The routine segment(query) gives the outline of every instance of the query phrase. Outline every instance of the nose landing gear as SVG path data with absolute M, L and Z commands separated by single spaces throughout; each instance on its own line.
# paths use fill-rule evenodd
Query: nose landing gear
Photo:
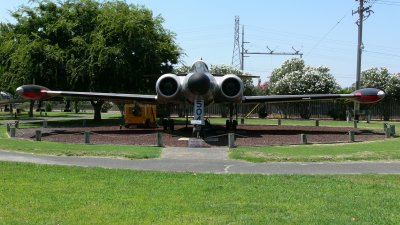
M 210 123 L 209 119 L 208 118 L 204 120 L 204 125 L 194 125 L 193 129 L 192 136 L 198 138 L 204 138 L 207 136 L 212 135 L 216 132 Z
M 162 122 L 164 132 L 165 131 L 167 130 L 174 131 L 174 127 L 175 123 L 173 119 L 170 119 L 164 118 Z

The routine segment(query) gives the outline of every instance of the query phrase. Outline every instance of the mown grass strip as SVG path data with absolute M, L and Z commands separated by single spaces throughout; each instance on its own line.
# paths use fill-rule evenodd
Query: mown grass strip
M 400 139 L 398 138 L 386 139 L 388 140 L 379 141 L 356 143 L 329 144 L 307 145 L 279 146 L 244 147 L 238 147 L 230 150 L 230 158 L 237 159 L 253 162 L 319 162 L 358 161 L 364 160 L 368 161 L 381 160 L 400 160 Z
M 396 224 L 400 219 L 400 194 L 400 175 L 335 175 L 313 176 L 287 175 L 225 175 L 182 173 L 147 172 L 123 170 L 70 167 L 0 162 L 0 204 L 2 208 L 0 212 L 1 223 L 6 224 L 349 224 L 353 223 L 364 224 Z
M 110 144 L 104 145 L 82 144 L 52 142 L 44 141 L 39 142 L 30 140 L 8 138 L 4 126 L 0 126 L 0 149 L 35 153 L 36 154 L 60 155 L 67 156 L 90 156 L 113 157 L 122 157 L 131 159 L 135 159 L 158 158 L 161 153 L 161 147 L 145 146 L 121 145 L 114 145 Z

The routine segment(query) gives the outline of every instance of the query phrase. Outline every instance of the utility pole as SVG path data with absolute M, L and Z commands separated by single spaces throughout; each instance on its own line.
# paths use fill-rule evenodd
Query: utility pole
M 356 23 L 358 26 L 358 33 L 357 54 L 357 61 L 356 80 L 356 90 L 360 89 L 361 68 L 361 57 L 364 46 L 362 42 L 363 21 L 368 18 L 373 11 L 371 10 L 371 6 L 364 7 L 364 2 L 368 2 L 368 0 L 355 0 L 360 2 L 359 7 L 357 10 L 353 10 L 352 13 L 353 15 L 358 13 L 359 17 L 359 18 Z M 359 116 L 360 106 L 358 102 L 354 102 L 354 110 L 355 120 L 359 120 Z M 364 11 L 367 14 L 364 18 Z
M 243 72 L 244 68 L 244 57 L 248 57 L 244 55 L 245 53 L 244 44 L 247 43 L 251 43 L 249 42 L 245 42 L 244 39 L 244 25 L 242 25 L 242 36 L 241 51 L 241 64 L 240 68 Z

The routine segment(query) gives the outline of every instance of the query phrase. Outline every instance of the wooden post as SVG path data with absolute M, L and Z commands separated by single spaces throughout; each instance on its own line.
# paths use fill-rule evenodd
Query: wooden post
M 315 120 L 315 126 L 318 127 L 319 127 L 319 120 Z
M 234 148 L 235 146 L 235 142 L 234 144 L 235 140 L 235 134 L 233 133 L 228 133 L 228 147 L 230 148 Z
M 163 134 L 161 132 L 157 132 L 156 135 L 157 146 L 159 147 L 163 147 Z
M 351 120 L 351 114 L 349 110 L 346 110 L 346 120 L 348 124 Z
M 307 135 L 305 134 L 300 134 L 300 144 L 307 144 Z
M 355 140 L 355 132 L 353 131 L 349 131 L 349 142 L 354 142 Z
M 396 136 L 395 125 L 390 125 L 391 136 L 394 136 L 392 137 Z
M 41 130 L 36 130 L 35 133 L 35 137 L 36 141 L 41 141 L 41 139 L 42 135 Z
M 391 130 L 387 128 L 385 131 L 385 138 L 390 138 L 391 136 Z
M 16 128 L 15 127 L 11 127 L 10 130 L 10 137 L 15 137 L 16 135 Z
M 84 134 L 84 143 L 86 144 L 90 144 L 90 132 L 85 131 Z
M 281 119 L 278 119 L 278 126 L 281 126 Z

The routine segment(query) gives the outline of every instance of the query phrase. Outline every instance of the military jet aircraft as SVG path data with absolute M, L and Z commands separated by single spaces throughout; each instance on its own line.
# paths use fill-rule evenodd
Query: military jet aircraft
M 0 91 L 0 106 L 9 105 L 18 103 L 22 103 L 27 100 L 25 100 L 20 98 L 14 98 L 11 94 L 6 92 Z
M 194 116 L 191 122 L 194 126 L 194 132 L 198 137 L 202 128 L 205 124 L 204 115 L 204 106 L 214 103 L 220 103 L 229 104 L 230 108 L 229 119 L 226 123 L 227 129 L 236 129 L 237 121 L 233 119 L 233 113 L 234 105 L 244 103 L 292 102 L 337 99 L 347 99 L 364 103 L 374 103 L 380 101 L 385 95 L 384 91 L 373 88 L 368 88 L 357 90 L 350 94 L 321 94 L 287 95 L 255 96 L 247 96 L 243 95 L 244 85 L 242 80 L 239 76 L 232 74 L 228 74 L 221 76 L 215 76 L 210 73 L 207 65 L 202 59 L 194 62 L 188 74 L 184 76 L 180 76 L 171 73 L 165 74 L 158 78 L 155 88 L 156 90 L 156 95 L 129 94 L 115 93 L 84 92 L 66 91 L 54 91 L 38 85 L 24 85 L 17 88 L 16 90 L 19 95 L 26 99 L 33 100 L 45 100 L 53 97 L 64 96 L 91 99 L 101 99 L 113 101 L 131 102 L 136 101 L 146 103 L 166 103 L 179 104 L 186 103 L 193 104 L 194 108 Z M 168 122 L 173 125 L 173 120 L 169 120 Z

